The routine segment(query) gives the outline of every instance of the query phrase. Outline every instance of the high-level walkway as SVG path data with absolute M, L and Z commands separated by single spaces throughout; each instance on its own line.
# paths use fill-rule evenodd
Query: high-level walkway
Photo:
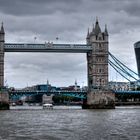
M 14 43 L 16 44 L 12 43 L 5 43 L 4 47 L 4 51 L 7 52 L 52 52 L 67 53 L 86 53 L 92 50 L 92 47 L 86 44 L 55 44 L 51 43 L 39 44 L 24 44 Z

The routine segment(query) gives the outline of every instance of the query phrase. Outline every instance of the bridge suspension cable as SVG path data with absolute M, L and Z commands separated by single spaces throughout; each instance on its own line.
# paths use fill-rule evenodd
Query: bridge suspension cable
M 122 76 L 127 80 L 130 82 L 132 81 L 128 78 L 134 79 L 132 80 L 137 81 L 139 80 L 139 75 L 135 72 L 129 68 L 120 61 L 114 56 L 109 52 L 108 52 L 111 59 L 108 60 L 110 61 L 108 61 L 111 66 Z
M 130 82 L 130 80 L 118 70 L 116 65 L 111 61 L 109 59 L 109 63 L 119 74 Z

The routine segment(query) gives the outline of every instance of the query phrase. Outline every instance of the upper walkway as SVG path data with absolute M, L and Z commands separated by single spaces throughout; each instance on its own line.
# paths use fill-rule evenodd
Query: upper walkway
M 52 52 L 67 53 L 86 53 L 92 50 L 92 47 L 87 45 L 88 44 L 55 44 L 51 43 L 37 44 L 28 44 L 12 43 L 5 43 L 4 47 L 4 51 L 7 52 Z

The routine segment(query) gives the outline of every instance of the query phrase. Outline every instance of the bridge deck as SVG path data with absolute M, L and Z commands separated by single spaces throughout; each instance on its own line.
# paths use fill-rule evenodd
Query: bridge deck
M 5 44 L 4 48 L 5 52 L 57 52 L 61 53 L 59 52 L 64 53 L 62 52 L 69 53 L 86 53 L 92 50 L 91 46 L 89 46 L 85 44 L 54 44 L 50 43 L 40 44 L 24 44 L 12 43 L 14 44 L 10 43 L 5 43 Z
M 121 91 L 117 90 L 119 91 L 114 91 L 115 94 L 140 94 L 140 91 Z
M 13 91 L 9 91 L 10 99 L 12 97 L 16 98 L 15 97 L 17 98 L 23 96 L 38 95 L 44 95 L 42 94 L 51 95 L 52 94 L 57 95 L 61 95 L 74 97 L 78 98 L 85 99 L 86 97 L 87 92 L 85 91 L 53 91 L 39 90 L 34 90 L 36 91 L 32 90 L 31 91 L 25 90 L 17 90 Z

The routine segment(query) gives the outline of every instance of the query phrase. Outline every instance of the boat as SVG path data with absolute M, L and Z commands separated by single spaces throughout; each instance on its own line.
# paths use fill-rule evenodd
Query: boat
M 15 106 L 16 106 L 16 103 L 14 102 L 10 105 Z
M 47 109 L 52 110 L 53 109 L 53 105 L 51 104 L 43 104 L 43 109 Z

